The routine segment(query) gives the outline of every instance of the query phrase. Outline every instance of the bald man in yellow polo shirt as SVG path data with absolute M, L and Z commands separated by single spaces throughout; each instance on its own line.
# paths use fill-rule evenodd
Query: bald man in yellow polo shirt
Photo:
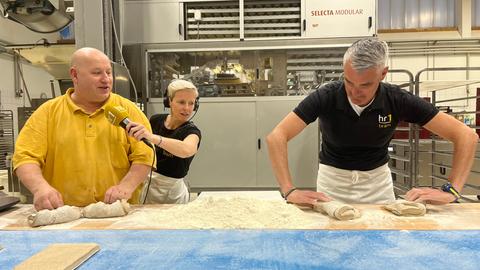
M 129 136 L 123 129 L 110 124 L 104 115 L 104 109 L 107 104 L 120 105 L 127 110 L 132 121 L 139 122 L 151 129 L 148 119 L 131 101 L 111 92 L 113 77 L 109 58 L 99 50 L 92 48 L 83 48 L 76 51 L 72 57 L 70 72 L 74 87 L 67 90 L 66 94 L 46 102 L 35 111 L 22 129 L 16 142 L 13 160 L 15 172 L 24 185 L 31 191 L 34 197 L 34 205 L 37 210 L 58 208 L 63 205 L 83 206 L 100 201 L 111 203 L 119 199 L 130 199 L 133 204 L 138 202 L 141 185 L 151 169 L 154 153 L 149 147 Z

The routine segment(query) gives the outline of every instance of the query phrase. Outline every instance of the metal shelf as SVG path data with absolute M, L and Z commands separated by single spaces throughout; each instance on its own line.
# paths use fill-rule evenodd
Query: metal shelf
M 394 174 L 402 176 L 407 178 L 411 177 L 408 174 L 408 172 L 401 170 L 393 168 L 390 168 L 391 172 Z
M 391 159 L 398 160 L 406 162 L 410 162 L 412 161 L 408 158 L 403 156 L 393 154 L 389 154 L 389 155 Z
M 0 162 L 0 170 L 7 170 L 10 165 L 9 163 L 10 157 L 13 153 L 14 149 L 14 137 L 13 116 L 13 112 L 10 110 L 0 110 L 0 158 L 6 162 Z

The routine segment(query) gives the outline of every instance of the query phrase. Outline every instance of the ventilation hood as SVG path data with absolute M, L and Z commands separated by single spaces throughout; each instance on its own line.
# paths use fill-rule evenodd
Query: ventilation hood
M 3 15 L 4 17 L 23 25 L 34 32 L 45 33 L 50 33 L 58 31 L 67 26 L 73 19 L 70 15 L 66 14 L 65 10 L 64 1 L 58 0 L 54 1 L 40 0 L 0 0 L 0 4 L 3 10 Z
M 74 44 L 50 44 L 47 46 L 40 45 L 34 46 L 29 46 L 25 45 L 21 46 L 6 46 L 7 48 L 12 49 L 19 53 L 24 58 L 28 60 L 32 64 L 43 68 L 57 80 L 63 80 L 70 79 L 69 71 L 71 58 L 72 54 L 75 52 L 76 48 Z

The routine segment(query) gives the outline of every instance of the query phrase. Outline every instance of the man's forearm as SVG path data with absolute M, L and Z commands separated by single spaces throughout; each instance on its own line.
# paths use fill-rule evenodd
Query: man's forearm
M 120 184 L 125 186 L 129 188 L 130 190 L 134 191 L 146 178 L 151 169 L 151 167 L 147 165 L 141 164 L 132 164 L 129 171 L 124 177 L 121 181 Z
M 454 151 L 452 165 L 452 169 L 450 174 L 449 179 L 454 187 L 460 192 L 468 178 L 473 162 L 476 151 L 477 144 L 478 140 L 478 135 L 473 132 L 465 132 L 461 138 L 457 139 L 454 143 Z
M 40 168 L 38 164 L 32 163 L 28 163 L 20 166 L 15 170 L 15 173 L 26 188 L 34 195 L 40 187 L 45 185 L 49 185 L 43 176 Z

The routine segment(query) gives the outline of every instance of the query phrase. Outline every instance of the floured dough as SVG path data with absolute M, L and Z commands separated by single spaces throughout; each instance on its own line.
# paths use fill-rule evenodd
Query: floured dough
M 317 202 L 314 206 L 314 210 L 319 212 L 328 214 L 331 217 L 341 220 L 349 220 L 359 218 L 361 215 L 360 211 L 352 206 L 347 204 L 342 203 L 337 201 L 331 201 L 327 202 Z
M 130 207 L 129 203 L 125 200 L 118 200 L 111 204 L 106 204 L 103 202 L 98 202 L 94 204 L 91 204 L 82 209 L 82 213 L 85 218 L 101 218 L 116 217 L 123 216 L 127 215 L 130 211 Z
M 391 212 L 396 215 L 403 216 L 421 216 L 425 215 L 426 211 L 426 206 L 424 205 L 426 204 L 409 201 L 401 200 L 397 200 L 396 202 L 388 205 L 383 206 L 383 208 Z
M 49 210 L 45 209 L 30 215 L 29 215 L 27 219 L 30 226 L 36 227 L 38 226 L 55 224 L 69 222 L 81 218 L 81 210 L 77 207 L 66 205 L 53 210 Z

